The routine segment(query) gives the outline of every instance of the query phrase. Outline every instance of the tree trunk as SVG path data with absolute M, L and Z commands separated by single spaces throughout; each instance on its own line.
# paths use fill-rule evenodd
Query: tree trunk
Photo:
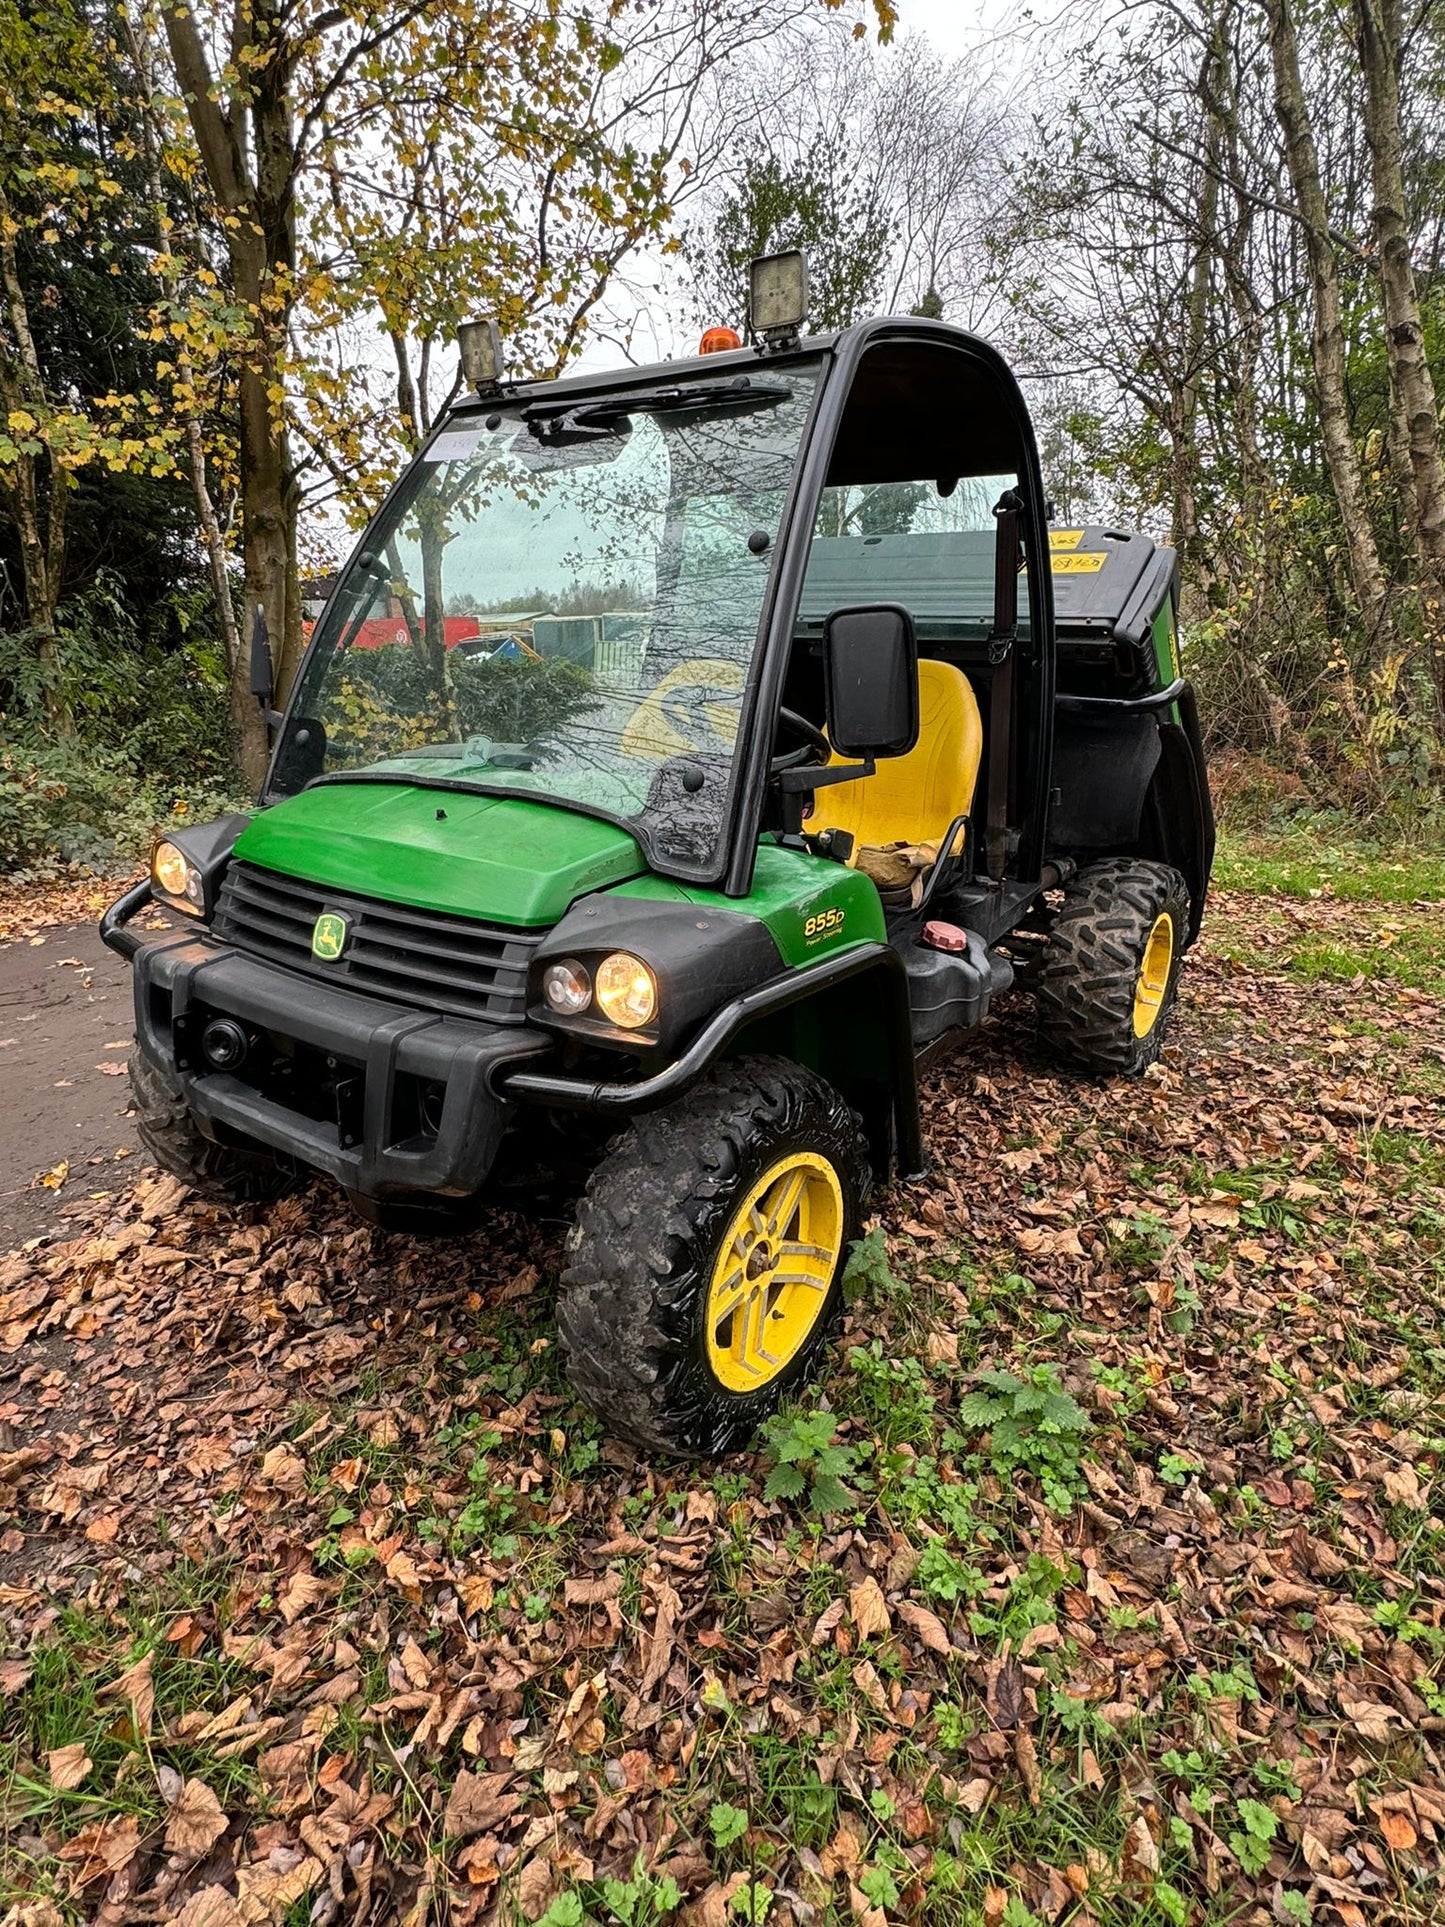
M 19 540 L 25 612 L 33 652 L 42 669 L 42 700 L 51 732 L 62 741 L 75 737 L 75 723 L 61 683 L 57 613 L 65 556 L 69 476 L 47 449 L 42 455 L 23 454 L 5 476 L 4 493 L 10 505 Z M 5 193 L 0 187 L 0 274 L 12 346 L 0 342 L 0 403 L 6 415 L 28 407 L 38 421 L 46 412 L 45 384 L 31 330 L 15 245 L 18 228 Z M 48 478 L 48 489 L 42 489 L 42 463 Z
M 1385 323 L 1386 353 L 1413 482 L 1413 525 L 1420 558 L 1422 611 L 1433 676 L 1437 731 L 1445 733 L 1445 474 L 1436 394 L 1427 356 L 1407 218 L 1402 151 L 1400 87 L 1400 29 L 1398 0 L 1355 0 L 1357 42 L 1364 86 L 1365 126 L 1374 194 L 1373 225 Z
M 224 103 L 192 10 L 183 0 L 164 0 L 166 35 L 210 188 L 223 212 L 234 297 L 248 320 L 239 369 L 241 499 L 247 635 L 257 606 L 264 610 L 280 697 L 288 691 L 301 655 L 301 606 L 296 570 L 297 486 L 281 394 L 285 350 L 295 285 L 294 189 L 297 160 L 289 94 L 294 48 L 288 52 L 275 0 L 257 0 L 236 15 L 230 56 L 252 70 L 245 101 Z M 242 647 L 232 665 L 231 704 L 238 773 L 248 789 L 259 792 L 270 756 L 266 729 L 250 691 L 248 652 Z
M 230 682 L 234 686 L 243 650 L 232 599 L 225 543 L 208 480 L 204 435 L 195 410 L 196 376 L 189 348 L 182 342 L 175 351 L 179 389 L 188 397 L 186 436 L 194 499 L 205 545 Z M 161 158 L 166 133 L 158 123 L 155 49 L 147 21 L 136 22 L 122 6 L 120 16 L 144 94 L 141 120 L 149 190 L 159 243 L 164 250 L 171 228 Z M 178 230 L 173 237 L 196 260 L 200 254 L 199 236 L 189 228 L 183 240 Z M 162 285 L 173 300 L 180 295 L 180 277 L 168 271 L 162 275 Z
M 1192 261 L 1185 304 L 1185 337 L 1177 391 L 1171 398 L 1170 418 L 1171 450 L 1172 542 L 1182 561 L 1184 578 L 1204 598 L 1212 571 L 1207 545 L 1200 542 L 1198 504 L 1200 381 L 1209 316 L 1211 284 L 1211 254 L 1217 243 L 1220 128 L 1217 118 L 1208 109 L 1217 92 L 1217 72 L 1223 57 L 1216 35 L 1204 54 L 1197 91 L 1207 116 Z
M 274 416 L 265 349 L 259 348 L 239 375 L 241 500 L 247 636 L 257 607 L 264 612 L 271 649 L 278 697 L 288 691 L 299 653 L 300 631 L 299 589 L 296 578 L 296 503 L 287 435 Z M 248 652 L 243 646 L 232 668 L 231 710 L 240 773 L 249 791 L 260 793 L 270 757 L 267 727 L 250 689 Z
M 1342 524 L 1352 583 L 1372 660 L 1377 660 L 1387 643 L 1390 614 L 1388 587 L 1370 520 L 1361 467 L 1349 415 L 1339 276 L 1315 138 L 1302 82 L 1298 40 L 1289 0 L 1265 0 L 1274 80 L 1275 107 L 1283 135 L 1287 161 L 1305 239 L 1313 295 L 1312 355 L 1321 438 Z

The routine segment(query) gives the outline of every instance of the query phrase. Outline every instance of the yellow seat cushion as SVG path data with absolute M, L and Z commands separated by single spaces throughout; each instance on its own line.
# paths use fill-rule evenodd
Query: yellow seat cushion
M 916 746 L 905 755 L 879 760 L 873 776 L 819 790 L 807 827 L 810 834 L 832 828 L 852 834 L 856 850 L 866 847 L 881 849 L 893 843 L 940 845 L 954 819 L 971 810 L 982 750 L 982 723 L 977 701 L 968 678 L 956 666 L 932 659 L 919 660 L 920 730 Z M 833 754 L 832 764 L 848 760 Z

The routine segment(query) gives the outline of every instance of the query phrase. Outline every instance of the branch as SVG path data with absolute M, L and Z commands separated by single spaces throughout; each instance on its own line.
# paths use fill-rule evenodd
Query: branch
M 255 190 L 231 113 L 222 109 L 215 97 L 218 86 L 212 75 L 192 9 L 178 0 L 164 0 L 163 13 L 168 41 L 187 110 L 208 175 L 220 202 L 232 211 L 249 208 L 254 204 Z

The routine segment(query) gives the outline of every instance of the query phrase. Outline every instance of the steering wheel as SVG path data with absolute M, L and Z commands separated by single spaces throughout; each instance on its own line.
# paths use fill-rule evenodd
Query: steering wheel
M 774 755 L 770 764 L 770 775 L 776 775 L 793 768 L 823 766 L 831 760 L 832 747 L 823 731 L 809 719 L 787 707 L 780 707 L 778 714 L 778 728 L 786 728 L 805 740 L 797 747 Z

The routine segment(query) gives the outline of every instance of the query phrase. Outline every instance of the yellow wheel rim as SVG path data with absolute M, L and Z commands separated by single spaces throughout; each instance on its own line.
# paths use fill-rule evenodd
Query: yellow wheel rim
M 777 1161 L 755 1183 L 728 1225 L 714 1266 L 705 1308 L 707 1358 L 718 1381 L 732 1392 L 752 1392 L 767 1386 L 787 1367 L 813 1331 L 824 1308 L 841 1254 L 844 1215 L 841 1185 L 832 1165 L 821 1155 L 799 1151 Z
M 1135 1035 L 1141 1039 L 1149 1034 L 1158 1019 L 1169 984 L 1175 948 L 1175 932 L 1172 916 L 1166 910 L 1156 918 L 1147 940 L 1134 994 L 1133 1027 Z

